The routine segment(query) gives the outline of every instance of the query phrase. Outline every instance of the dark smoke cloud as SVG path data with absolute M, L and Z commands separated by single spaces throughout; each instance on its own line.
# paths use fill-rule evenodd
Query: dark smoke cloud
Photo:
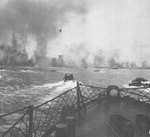
M 24 45 L 23 49 L 26 49 L 26 47 L 31 48 L 30 46 L 27 46 L 28 42 L 28 39 L 32 36 L 36 42 L 36 49 L 32 51 L 35 51 L 34 56 L 35 60 L 37 60 L 42 57 L 42 58 L 46 57 L 47 43 L 47 41 L 56 38 L 60 33 L 61 28 L 67 21 L 66 15 L 70 12 L 75 12 L 79 14 L 83 14 L 87 11 L 81 6 L 84 3 L 80 2 L 77 3 L 72 0 L 58 1 L 42 1 L 24 0 L 9 0 L 0 10 L 0 35 L 1 43 L 7 44 L 10 43 L 11 39 L 11 35 L 14 33 L 19 36 L 19 40 L 22 45 Z M 28 51 L 30 51 L 29 48 Z
M 73 4 L 71 0 L 64 3 L 63 0 L 60 4 L 58 3 L 53 4 L 41 2 L 37 2 L 29 0 L 9 0 L 7 4 L 1 9 L 0 16 L 0 21 L 1 19 L 0 26 L 0 30 L 4 32 L 16 31 L 20 33 L 29 33 L 34 34 L 38 36 L 46 36 L 50 38 L 51 38 L 55 37 L 58 33 L 58 29 L 56 32 L 57 25 L 57 22 L 64 23 L 65 19 L 65 13 L 70 11 L 72 10 L 78 12 L 84 12 L 84 10 L 78 10 L 81 8 L 77 8 L 75 5 L 71 5 Z
M 150 24 L 149 0 L 110 0 L 105 1 L 103 0 L 9 0 L 2 6 L 0 6 L 0 43 L 4 45 L 9 45 L 8 48 L 13 47 L 11 43 L 12 39 L 12 33 L 16 35 L 18 43 L 18 50 L 16 55 L 20 55 L 18 51 L 25 54 L 25 50 L 28 54 L 28 58 L 33 58 L 35 62 L 40 62 L 43 60 L 48 64 L 48 58 L 58 58 L 59 55 L 63 55 L 66 64 L 75 64 L 78 66 L 94 66 L 109 65 L 109 61 L 114 58 L 116 64 L 126 62 L 127 65 L 132 62 L 139 65 L 145 60 L 150 64 L 149 60 L 150 56 L 149 52 L 150 50 L 150 29 L 149 22 Z M 15 50 L 6 50 L 10 52 Z

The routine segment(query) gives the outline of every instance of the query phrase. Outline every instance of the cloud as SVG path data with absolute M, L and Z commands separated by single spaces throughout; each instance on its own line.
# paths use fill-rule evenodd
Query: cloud
M 30 56 L 34 54 L 34 58 L 45 57 L 47 48 L 47 42 L 48 40 L 52 40 L 59 36 L 61 28 L 64 24 L 68 22 L 66 15 L 67 14 L 71 12 L 75 12 L 79 14 L 85 14 L 83 13 L 87 11 L 81 6 L 84 3 L 80 2 L 75 2 L 72 0 L 66 0 L 62 1 L 58 0 L 54 1 L 53 0 L 49 1 L 33 0 L 8 0 L 3 6 L 0 10 L 0 35 L 1 43 L 2 43 L 6 44 L 11 42 L 11 35 L 15 33 L 19 38 L 19 40 L 27 51 L 29 53 L 30 50 L 36 53 L 30 53 Z M 34 44 L 30 44 L 34 42 L 28 42 L 31 38 L 35 40 Z M 35 45 L 36 42 L 36 47 Z M 35 48 L 34 50 L 32 49 Z
M 89 56 L 97 54 L 97 50 L 101 49 L 106 58 L 111 58 L 117 50 L 119 56 L 117 58 L 118 62 L 125 61 L 132 61 L 138 63 L 142 62 L 142 60 L 147 60 L 150 64 L 149 60 L 150 54 L 146 51 L 150 51 L 150 25 L 149 27 L 150 21 L 150 4 L 149 0 L 143 0 L 145 1 L 137 0 L 106 0 L 108 1 L 102 0 L 86 0 L 86 6 L 87 10 L 86 14 L 80 14 L 72 12 L 68 14 L 67 18 L 68 22 L 64 24 L 62 33 L 55 39 L 49 42 L 49 46 L 48 51 L 49 55 L 47 56 L 53 55 L 51 48 L 54 47 L 58 49 L 57 54 L 72 55 L 77 53 L 69 51 L 76 46 L 79 49 L 79 54 L 81 52 L 89 53 Z M 78 54 L 78 56 L 74 59 L 81 57 L 82 59 L 82 55 Z M 81 48 L 84 46 L 84 49 Z

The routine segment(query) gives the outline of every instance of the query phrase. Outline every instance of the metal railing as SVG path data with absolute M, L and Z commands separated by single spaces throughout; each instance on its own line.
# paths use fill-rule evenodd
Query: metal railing
M 29 106 L 14 112 L 0 116 L 0 119 L 5 119 L 6 121 L 2 126 L 6 128 L 1 129 L 2 135 L 4 137 L 46 137 L 46 134 L 50 132 L 56 124 L 62 120 L 63 115 L 63 111 L 67 108 L 68 110 L 70 109 L 70 113 L 74 113 L 74 115 L 80 116 L 81 112 L 86 109 L 87 105 L 96 100 L 100 97 L 104 97 L 108 95 L 108 87 L 106 88 L 97 87 L 88 85 L 80 84 L 77 81 L 77 86 L 44 103 L 35 107 L 31 105 Z M 119 97 L 124 98 L 128 97 L 132 99 L 146 103 L 150 104 L 150 88 L 117 88 L 117 89 L 119 93 Z M 8 121 L 15 115 L 16 117 L 15 122 L 13 123 L 9 123 Z M 114 89 L 112 88 L 111 90 L 111 87 L 109 92 Z M 69 113 L 69 111 L 66 112 Z M 117 86 L 112 86 L 115 87 Z

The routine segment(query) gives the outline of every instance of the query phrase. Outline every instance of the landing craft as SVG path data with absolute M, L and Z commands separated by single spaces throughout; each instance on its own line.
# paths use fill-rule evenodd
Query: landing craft
M 118 69 L 118 66 L 116 65 L 111 68 L 113 69 Z
M 53 69 L 51 70 L 49 71 L 51 72 L 55 72 L 57 71 Z
M 63 77 L 64 82 L 72 80 L 73 82 L 75 79 L 73 74 L 65 74 L 64 79 Z
M 95 72 L 99 72 L 101 71 L 97 69 L 95 70 L 93 71 Z
M 143 78 L 137 78 L 133 80 L 129 83 L 129 86 L 144 87 L 150 87 L 150 81 L 147 80 Z

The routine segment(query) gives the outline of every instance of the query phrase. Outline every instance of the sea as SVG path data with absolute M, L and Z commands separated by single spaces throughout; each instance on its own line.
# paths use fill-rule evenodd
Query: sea
M 150 70 L 146 69 L 118 69 L 96 68 L 77 68 L 55 67 L 50 67 L 46 68 L 36 67 L 1 67 L 0 70 L 0 114 L 3 114 L 23 108 L 23 107 L 31 104 L 35 106 L 36 106 L 47 101 L 72 88 L 76 86 L 77 82 L 77 81 L 87 85 L 92 85 L 102 87 L 106 87 L 110 85 L 116 85 L 121 88 L 128 84 L 129 82 L 138 77 L 142 77 L 148 80 L 150 80 Z M 74 77 L 75 77 L 76 81 L 71 81 L 65 82 L 64 83 L 63 78 L 66 73 L 73 73 Z

